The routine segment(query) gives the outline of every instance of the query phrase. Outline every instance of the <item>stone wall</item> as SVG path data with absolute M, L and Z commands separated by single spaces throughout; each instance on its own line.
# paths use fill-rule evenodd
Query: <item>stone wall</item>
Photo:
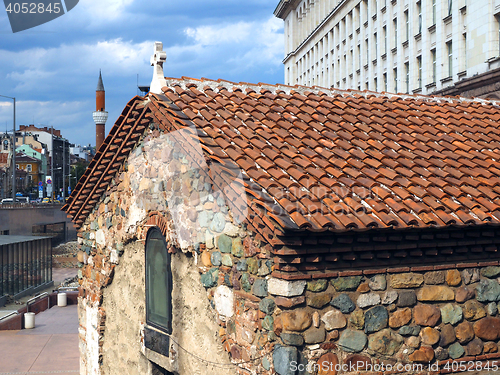
M 88 216 L 79 233 L 81 267 L 80 276 L 81 291 L 79 301 L 82 374 L 145 373 L 152 371 L 150 360 L 175 373 L 212 374 L 305 374 L 300 364 L 319 374 L 335 374 L 321 370 L 321 366 L 349 365 L 355 363 L 357 371 L 375 365 L 440 362 L 443 367 L 448 359 L 469 360 L 497 358 L 500 321 L 497 304 L 500 299 L 499 262 L 458 264 L 335 272 L 335 276 L 293 281 L 275 277 L 279 262 L 271 245 L 261 241 L 237 219 L 241 205 L 231 205 L 215 187 L 212 170 L 189 168 L 190 155 L 176 150 L 174 141 L 153 128 L 133 151 L 123 169 Z M 141 332 L 145 322 L 145 297 L 144 250 L 146 234 L 151 227 L 158 227 L 164 234 L 173 259 L 173 332 L 169 358 L 148 350 L 141 345 Z M 122 367 L 111 366 L 126 353 Z M 304 253 L 309 253 L 310 247 L 303 244 Z

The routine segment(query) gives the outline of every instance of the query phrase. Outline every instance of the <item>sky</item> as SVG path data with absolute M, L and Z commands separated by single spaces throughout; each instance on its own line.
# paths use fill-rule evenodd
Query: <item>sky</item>
M 61 130 L 62 136 L 75 144 L 95 144 L 95 126 L 91 115 L 95 108 L 95 92 L 100 68 L 106 92 L 106 109 L 109 115 L 105 130 L 107 134 L 129 100 L 138 94 L 137 85 L 150 85 L 153 71 L 150 61 L 155 41 L 162 41 L 167 57 L 163 73 L 168 77 L 220 78 L 234 82 L 269 83 L 283 83 L 284 75 L 282 60 L 284 56 L 283 21 L 274 17 L 273 12 L 279 1 L 275 0 L 97 0 L 80 0 L 76 7 L 61 17 L 31 29 L 13 33 L 4 7 L 0 4 L 0 95 L 16 97 L 16 124 L 54 127 Z M 0 98 L 0 131 L 12 130 L 13 118 L 12 100 Z

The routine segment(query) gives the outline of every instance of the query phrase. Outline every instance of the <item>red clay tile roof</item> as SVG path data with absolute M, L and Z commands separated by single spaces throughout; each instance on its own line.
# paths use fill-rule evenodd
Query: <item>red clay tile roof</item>
M 207 157 L 220 162 L 234 162 L 244 171 L 247 195 L 250 202 L 249 226 L 270 242 L 290 230 L 307 230 L 317 231 L 377 228 L 439 227 L 453 225 L 500 224 L 500 103 L 478 99 L 446 98 L 257 84 L 235 83 L 224 81 L 167 78 L 164 96 L 150 95 L 151 101 L 146 104 L 144 98 L 137 97 L 130 101 L 72 194 L 65 208 L 77 225 L 81 224 L 93 208 L 149 123 L 153 121 L 170 131 L 194 124 L 198 129 L 198 136 Z

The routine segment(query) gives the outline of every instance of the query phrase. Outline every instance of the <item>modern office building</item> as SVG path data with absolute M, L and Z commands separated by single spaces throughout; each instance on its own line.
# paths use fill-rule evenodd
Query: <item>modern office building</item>
M 285 83 L 339 88 L 407 93 L 444 94 L 500 98 L 500 54 L 500 0 L 292 0 L 281 0 L 273 14 L 285 21 Z

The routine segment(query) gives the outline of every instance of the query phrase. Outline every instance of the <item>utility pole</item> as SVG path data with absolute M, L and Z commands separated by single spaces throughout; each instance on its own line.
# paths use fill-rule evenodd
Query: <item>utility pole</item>
M 12 143 L 11 141 L 13 149 L 12 160 L 12 180 L 13 182 L 12 193 L 13 205 L 16 201 L 16 165 L 15 158 L 16 150 L 15 152 L 16 146 L 16 98 L 2 95 L 0 95 L 0 97 L 8 98 L 13 100 L 13 134 Z

